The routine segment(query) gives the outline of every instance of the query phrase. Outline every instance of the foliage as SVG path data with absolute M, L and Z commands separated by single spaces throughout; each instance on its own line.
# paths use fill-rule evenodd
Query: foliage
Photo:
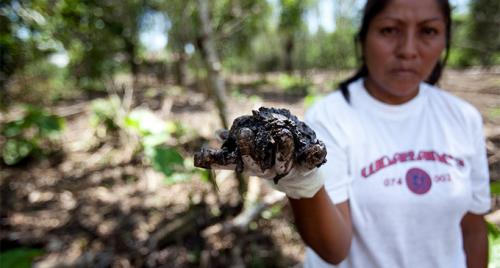
M 311 93 L 313 94 L 309 93 L 304 99 L 304 107 L 307 108 L 311 107 L 313 104 L 324 97 L 325 96 L 321 94 Z
M 500 107 L 493 107 L 495 108 L 491 108 L 489 112 L 490 117 L 495 118 L 499 118 L 500 116 Z
M 76 79 L 77 85 L 85 89 L 95 89 L 102 90 L 104 84 L 102 79 L 110 78 L 124 63 L 128 64 L 132 73 L 137 72 L 137 55 L 139 50 L 138 39 L 139 19 L 142 14 L 144 1 L 130 0 L 117 2 L 103 1 L 90 1 L 60 0 L 52 1 L 32 0 L 22 2 L 21 8 L 34 11 L 43 23 L 39 28 L 43 30 L 27 35 L 31 38 L 35 38 L 42 32 L 43 39 L 51 42 L 54 51 L 65 52 L 69 57 L 69 63 L 68 68 Z M 13 21 L 12 25 L 18 25 L 17 21 Z M 10 4 L 15 7 L 21 4 Z M 123 20 L 124 16 L 128 19 Z
M 312 83 L 306 79 L 305 79 L 301 77 L 292 75 L 284 74 L 280 74 L 278 77 L 276 81 L 277 86 L 284 90 L 285 93 L 291 95 L 305 96 L 308 92 L 309 89 L 312 85 Z
M 279 70 L 282 60 L 281 41 L 280 37 L 273 32 L 264 33 L 255 37 L 252 46 L 252 57 L 251 61 L 254 65 L 253 70 L 261 72 L 266 72 L 275 71 Z
M 260 96 L 256 95 L 247 95 L 241 92 L 240 91 L 238 88 L 235 88 L 230 91 L 230 96 L 233 98 L 243 102 L 258 103 L 262 102 L 262 98 Z
M 46 59 L 40 59 L 38 60 L 29 62 L 11 78 L 12 83 L 8 90 L 10 97 L 19 102 L 28 103 L 39 105 L 44 104 L 49 104 L 59 100 L 73 97 L 78 95 L 74 82 L 68 75 L 69 74 L 67 69 L 59 67 L 51 63 Z
M 45 94 L 50 96 L 54 90 L 56 91 L 60 89 L 59 85 L 54 85 L 60 80 L 56 77 L 59 73 L 47 64 L 47 59 L 50 55 L 58 50 L 59 46 L 58 42 L 51 38 L 45 18 L 36 10 L 31 5 L 32 1 L 4 1 L 0 6 L 0 97 L 1 102 L 0 106 L 7 107 L 16 101 L 24 100 L 24 94 L 34 98 L 38 97 L 36 93 L 40 93 L 42 87 Z M 19 85 L 30 88 L 13 89 L 8 87 L 14 78 L 21 83 L 15 83 L 18 87 Z M 33 87 L 37 83 L 41 84 L 41 87 Z M 51 73 L 55 73 L 54 77 Z
M 43 254 L 43 251 L 38 249 L 24 248 L 17 248 L 0 253 L 0 263 L 2 264 L 1 268 L 28 268 L 32 266 L 33 259 Z
M 140 138 L 140 142 L 145 155 L 148 161 L 154 169 L 164 174 L 166 183 L 170 184 L 187 180 L 196 172 L 198 172 L 188 160 L 183 158 L 181 154 L 174 148 L 165 144 L 173 135 L 178 136 L 182 135 L 183 131 L 183 126 L 178 123 L 164 121 L 148 110 L 142 109 L 136 109 L 129 113 L 125 118 L 124 127 L 136 133 Z
M 284 69 L 287 71 L 292 71 L 296 65 L 293 62 L 293 55 L 295 51 L 297 37 L 301 36 L 300 32 L 304 32 L 305 26 L 303 22 L 302 18 L 308 6 L 312 3 L 311 1 L 295 0 L 280 0 L 280 9 L 279 23 L 278 28 L 283 39 L 282 43 L 284 55 Z
M 288 32 L 292 32 L 300 28 L 303 22 L 302 19 L 303 14 L 307 6 L 312 1 L 288 0 L 280 0 L 281 13 L 280 14 L 279 28 L 284 31 Z
M 500 5 L 498 1 L 485 0 L 471 2 L 471 8 L 468 14 L 458 14 L 453 17 L 453 39 L 448 62 L 450 66 L 461 68 L 480 65 L 485 66 L 489 66 L 500 63 L 500 22 L 497 17 L 498 12 L 500 12 Z
M 495 268 L 499 266 L 500 264 L 500 231 L 498 227 L 494 224 L 489 222 L 487 222 L 488 233 L 489 253 L 489 263 L 488 267 L 491 268 Z
M 221 55 L 224 59 L 227 55 L 244 56 L 250 53 L 252 39 L 257 35 L 268 30 L 268 24 L 271 11 L 268 1 L 264 0 L 251 0 L 231 1 L 226 0 L 215 2 L 213 12 L 215 29 L 219 40 L 224 43 Z
M 171 184 L 184 181 L 190 179 L 192 176 L 193 171 L 186 170 L 187 166 L 184 163 L 184 158 L 180 155 L 178 151 L 173 148 L 162 145 L 151 147 L 145 147 L 145 154 L 148 158 L 152 165 L 155 170 L 159 171 L 165 175 L 165 184 Z
M 471 24 L 470 39 L 473 50 L 473 56 L 477 57 L 482 65 L 489 66 L 499 62 L 497 61 L 500 57 L 493 57 L 494 54 L 498 55 L 500 52 L 500 22 L 498 15 L 500 12 L 500 1 L 494 0 L 479 0 L 471 2 Z
M 55 51 L 57 44 L 47 36 L 47 26 L 45 18 L 36 10 L 30 5 L 31 1 L 24 1 L 22 6 L 18 1 L 8 0 L 0 5 L 0 47 L 2 52 L 0 59 L 1 72 L 8 77 L 14 73 L 25 64 L 31 61 L 40 59 Z
M 453 17 L 453 32 L 451 44 L 451 48 L 449 52 L 448 61 L 448 65 L 455 68 L 462 68 L 474 65 L 475 64 L 474 59 L 472 56 L 472 51 L 470 42 L 469 37 L 470 25 L 469 21 L 470 19 L 468 15 L 462 15 L 457 15 Z
M 119 126 L 120 118 L 119 116 L 121 107 L 121 101 L 116 95 L 107 99 L 97 99 L 92 101 L 90 105 L 90 121 L 91 125 L 96 131 L 97 136 L 101 138 L 105 137 L 109 133 L 117 130 L 121 127 Z
M 496 196 L 500 196 L 500 182 L 491 182 L 490 185 L 490 190 L 491 194 Z
M 25 115 L 20 119 L 6 123 L 2 128 L 1 133 L 6 139 L 2 149 L 2 157 L 4 162 L 8 165 L 13 165 L 33 154 L 41 153 L 44 154 L 50 152 L 50 148 L 46 148 L 45 144 L 56 138 L 60 134 L 64 127 L 65 123 L 64 119 L 51 114 L 40 108 L 32 106 L 26 106 Z

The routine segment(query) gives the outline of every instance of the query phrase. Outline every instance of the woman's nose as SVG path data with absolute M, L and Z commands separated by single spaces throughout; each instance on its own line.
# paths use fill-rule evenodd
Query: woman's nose
M 408 31 L 401 35 L 400 38 L 399 43 L 397 47 L 397 55 L 399 58 L 406 59 L 412 59 L 416 57 L 417 55 L 417 39 L 415 38 L 415 34 L 411 33 L 411 31 Z

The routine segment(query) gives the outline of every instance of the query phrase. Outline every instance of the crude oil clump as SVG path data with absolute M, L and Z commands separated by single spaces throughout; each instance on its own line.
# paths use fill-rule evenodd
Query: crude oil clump
M 268 108 L 262 107 L 257 111 L 252 111 L 252 115 L 247 115 L 236 118 L 229 131 L 223 131 L 220 136 L 224 140 L 221 149 L 204 148 L 195 154 L 194 161 L 195 166 L 208 169 L 214 168 L 233 169 L 238 172 L 243 172 L 244 168 L 242 155 L 249 155 L 258 167 L 262 172 L 273 168 L 277 171 L 274 180 L 276 182 L 288 173 L 292 167 L 299 168 L 306 170 L 321 166 L 326 160 L 326 149 L 323 143 L 317 139 L 313 130 L 286 109 Z

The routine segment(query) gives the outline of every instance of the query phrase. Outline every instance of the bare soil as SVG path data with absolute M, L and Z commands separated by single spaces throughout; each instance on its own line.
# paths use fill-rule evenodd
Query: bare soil
M 224 267 L 228 266 L 269 267 L 288 267 L 298 265 L 303 258 L 304 247 L 292 224 L 292 218 L 285 199 L 281 199 L 263 210 L 245 228 L 226 231 L 225 227 L 243 208 L 238 195 L 236 182 L 231 172 L 217 172 L 218 190 L 196 177 L 186 182 L 170 185 L 164 184 L 162 175 L 153 170 L 119 133 L 103 139 L 96 139 L 95 132 L 89 123 L 89 102 L 85 100 L 53 107 L 54 111 L 64 114 L 67 120 L 67 126 L 60 143 L 61 151 L 47 158 L 25 161 L 14 167 L 0 166 L 1 209 L 0 214 L 0 246 L 2 251 L 21 246 L 40 248 L 46 253 L 36 259 L 34 267 Z M 220 125 L 215 107 L 202 91 L 193 87 L 183 91 L 171 86 L 146 85 L 135 93 L 134 105 L 147 107 L 164 119 L 182 122 L 195 135 L 178 146 L 188 159 L 202 144 L 218 145 L 213 133 Z M 462 71 L 446 71 L 441 87 L 471 103 L 480 110 L 484 118 L 491 178 L 500 181 L 500 70 L 470 70 Z M 228 116 L 230 120 L 263 106 L 286 108 L 301 118 L 305 110 L 302 96 L 287 94 L 270 84 L 278 74 L 229 77 Z M 327 93 L 333 83 L 348 73 L 318 72 L 309 75 L 320 92 Z M 253 186 L 251 193 L 261 197 L 273 192 L 267 184 L 259 182 Z

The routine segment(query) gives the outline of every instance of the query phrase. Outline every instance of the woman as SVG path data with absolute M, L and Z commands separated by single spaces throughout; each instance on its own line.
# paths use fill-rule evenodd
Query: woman
M 318 170 L 319 176 L 324 178 L 325 183 L 312 198 L 290 199 L 299 232 L 308 246 L 305 267 L 329 267 L 328 263 L 348 267 L 487 267 L 487 231 L 483 215 L 490 209 L 488 169 L 480 114 L 470 105 L 433 86 L 439 79 L 444 60 L 449 48 L 451 23 L 449 1 L 425 0 L 394 0 L 390 1 L 370 0 L 366 5 L 358 40 L 361 44 L 363 66 L 354 77 L 341 84 L 341 92 L 335 92 L 310 109 L 306 115 L 306 121 L 326 144 L 328 151 L 328 162 Z
M 433 86 L 439 79 L 449 47 L 451 23 L 450 7 L 447 0 L 369 0 L 366 5 L 358 40 L 361 46 L 363 64 L 355 76 L 340 85 L 341 90 L 334 92 L 313 106 L 306 114 L 305 120 L 325 144 L 328 152 L 326 164 L 313 172 L 296 167 L 278 183 L 277 188 L 288 195 L 293 210 L 298 231 L 307 245 L 305 267 L 351 267 L 362 268 L 443 267 L 464 268 L 487 267 L 487 231 L 483 215 L 490 209 L 489 179 L 481 117 L 477 110 L 467 103 Z M 260 171 L 249 155 L 242 155 L 246 172 L 263 177 L 273 177 L 273 171 Z M 277 169 L 284 167 L 277 161 Z

